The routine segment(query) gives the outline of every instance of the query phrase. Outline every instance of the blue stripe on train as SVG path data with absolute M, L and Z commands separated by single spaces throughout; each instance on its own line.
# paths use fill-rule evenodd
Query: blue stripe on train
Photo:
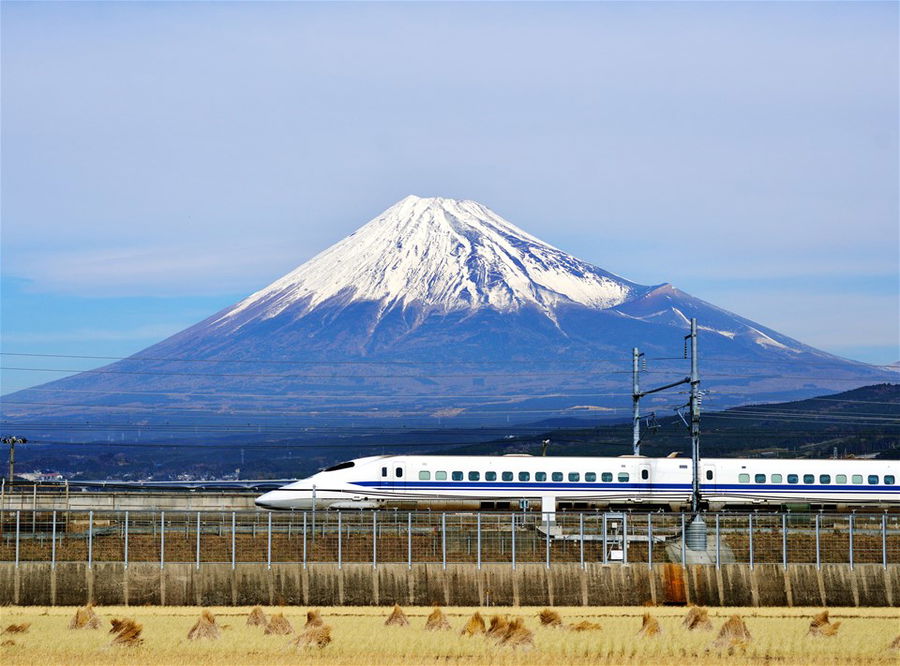
M 470 482 L 466 481 L 452 482 L 412 481 L 360 481 L 354 485 L 384 489 L 419 489 L 442 490 L 471 489 L 496 490 L 538 489 L 559 490 L 638 490 L 645 491 L 666 490 L 691 490 L 691 483 L 596 483 L 508 482 Z M 900 494 L 900 486 L 813 485 L 799 484 L 720 484 L 712 486 L 701 483 L 701 491 L 713 492 L 728 491 L 794 491 L 798 492 L 819 491 L 858 493 L 881 493 L 886 492 Z

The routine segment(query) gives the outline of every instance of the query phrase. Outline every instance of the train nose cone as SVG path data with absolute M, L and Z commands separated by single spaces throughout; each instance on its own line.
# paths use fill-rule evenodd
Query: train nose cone
M 255 505 L 261 508 L 273 510 L 284 509 L 292 509 L 291 494 L 279 490 L 275 490 L 262 495 L 255 500 Z

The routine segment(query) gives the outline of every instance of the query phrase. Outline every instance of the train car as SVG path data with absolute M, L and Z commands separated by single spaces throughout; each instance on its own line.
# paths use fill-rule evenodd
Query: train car
M 638 456 L 602 457 L 538 457 L 527 455 L 481 456 L 385 455 L 361 458 L 344 462 L 260 496 L 255 503 L 265 509 L 301 510 L 314 508 L 355 509 L 390 507 L 410 509 L 477 510 L 532 508 L 551 513 L 559 509 L 587 510 L 606 509 L 684 510 L 691 507 L 692 485 L 691 460 L 677 457 L 657 458 Z M 784 459 L 703 458 L 699 466 L 702 503 L 709 510 L 790 507 L 833 510 L 860 509 L 900 509 L 900 487 L 897 483 L 900 465 L 897 461 Z

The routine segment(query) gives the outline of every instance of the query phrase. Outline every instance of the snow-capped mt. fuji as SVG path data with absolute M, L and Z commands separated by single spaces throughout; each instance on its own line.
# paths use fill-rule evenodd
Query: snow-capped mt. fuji
M 321 304 L 346 305 L 355 302 L 377 302 L 380 316 L 390 308 L 415 306 L 421 314 L 474 311 L 487 308 L 504 313 L 531 306 L 555 320 L 554 312 L 560 305 L 578 305 L 598 309 L 612 308 L 647 290 L 578 259 L 530 235 L 475 201 L 408 196 L 343 240 L 229 310 L 216 323 L 226 326 L 233 321 L 266 320 L 291 309 L 294 316 L 303 316 Z

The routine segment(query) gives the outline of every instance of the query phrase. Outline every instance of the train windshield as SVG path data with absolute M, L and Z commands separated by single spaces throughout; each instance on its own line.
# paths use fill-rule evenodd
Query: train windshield
M 352 460 L 347 462 L 343 462 L 327 468 L 322 471 L 329 472 L 341 470 L 351 468 L 355 466 L 355 464 Z

